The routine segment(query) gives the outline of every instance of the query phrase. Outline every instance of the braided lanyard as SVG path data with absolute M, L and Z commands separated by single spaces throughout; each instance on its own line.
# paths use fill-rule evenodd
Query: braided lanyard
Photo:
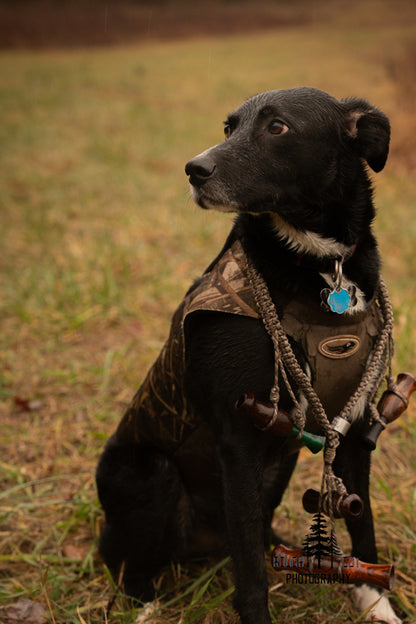
M 299 430 L 301 435 L 305 427 L 306 418 L 289 380 L 288 373 L 295 385 L 304 396 L 315 419 L 325 433 L 324 464 L 319 507 L 322 511 L 322 501 L 325 487 L 328 493 L 331 524 L 333 520 L 331 501 L 333 494 L 347 495 L 347 491 L 341 479 L 334 475 L 333 466 L 337 448 L 340 442 L 340 433 L 346 434 L 351 424 L 353 409 L 361 399 L 365 399 L 374 420 L 380 420 L 374 401 L 375 395 L 387 368 L 388 373 L 387 378 L 389 389 L 394 389 L 395 384 L 391 374 L 391 363 L 394 345 L 392 336 L 393 326 L 393 315 L 392 308 L 384 281 L 380 278 L 376 300 L 383 320 L 383 328 L 378 335 L 367 366 L 356 390 L 350 397 L 339 414 L 331 423 L 319 398 L 312 385 L 308 376 L 302 369 L 293 352 L 286 334 L 281 324 L 267 286 L 266 282 L 246 256 L 247 273 L 263 323 L 273 343 L 275 357 L 274 382 L 270 392 L 270 399 L 277 415 L 280 394 L 279 386 L 280 375 L 294 404 L 294 409 L 291 414 L 294 424 Z

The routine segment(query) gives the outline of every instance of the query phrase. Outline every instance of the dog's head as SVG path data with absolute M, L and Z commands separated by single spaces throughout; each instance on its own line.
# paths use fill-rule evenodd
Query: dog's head
M 296 228 L 322 232 L 324 215 L 330 204 L 334 210 L 352 197 L 359 180 L 369 185 L 365 171 L 367 165 L 377 172 L 383 168 L 388 154 L 390 128 L 387 116 L 364 100 L 358 99 L 339 100 L 321 91 L 310 87 L 271 91 L 254 96 L 228 117 L 225 123 L 225 141 L 205 151 L 188 162 L 185 169 L 190 181 L 193 197 L 201 207 L 240 213 L 275 213 Z

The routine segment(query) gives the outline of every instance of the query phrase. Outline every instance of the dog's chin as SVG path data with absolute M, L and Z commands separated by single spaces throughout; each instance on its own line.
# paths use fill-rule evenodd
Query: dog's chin
M 211 199 L 205 196 L 198 190 L 191 185 L 191 194 L 196 204 L 202 208 L 206 210 L 215 210 L 220 212 L 231 213 L 235 213 L 239 211 L 238 206 L 232 203 L 225 203 L 224 201 Z
M 238 208 L 229 205 L 212 203 L 208 201 L 199 204 L 203 209 L 210 210 L 214 210 L 225 213 L 234 213 L 238 212 Z

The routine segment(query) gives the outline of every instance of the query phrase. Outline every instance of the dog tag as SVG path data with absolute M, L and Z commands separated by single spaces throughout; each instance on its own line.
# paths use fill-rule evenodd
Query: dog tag
M 356 304 L 355 287 L 351 285 L 348 289 L 342 288 L 343 275 L 342 266 L 342 260 L 336 259 L 335 262 L 335 269 L 333 277 L 332 275 L 333 283 L 333 289 L 324 289 L 320 292 L 323 306 L 328 306 L 332 312 L 339 314 L 343 313 L 349 309 L 350 305 L 354 306 Z
M 344 312 L 349 308 L 351 301 L 350 295 L 346 289 L 342 288 L 336 289 L 336 288 L 328 295 L 327 303 L 333 312 L 340 314 Z

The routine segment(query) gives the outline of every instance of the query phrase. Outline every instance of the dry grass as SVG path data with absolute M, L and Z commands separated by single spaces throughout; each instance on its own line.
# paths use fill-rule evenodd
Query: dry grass
M 143 47 L 88 51 L 1 54 L 0 100 L 2 112 L 0 167 L 3 228 L 1 251 L 0 415 L 2 424 L 0 442 L 0 603 L 13 604 L 21 596 L 43 603 L 51 622 L 133 622 L 133 617 L 94 551 L 101 520 L 93 479 L 97 458 L 123 409 L 157 353 L 167 333 L 170 315 L 186 288 L 219 249 L 230 225 L 227 217 L 197 212 L 189 198 L 182 166 L 188 158 L 221 138 L 221 119 L 250 93 L 280 86 L 312 84 L 339 96 L 364 95 L 391 116 L 393 129 L 392 156 L 386 171 L 376 178 L 379 213 L 377 226 L 387 279 L 396 313 L 396 371 L 416 369 L 415 303 L 416 227 L 412 218 L 416 195 L 412 174 L 415 166 L 413 92 L 415 30 L 407 12 L 394 11 L 390 3 L 371 3 L 372 7 L 388 6 L 385 15 L 377 10 L 377 28 L 372 28 L 368 4 L 362 8 L 363 20 L 350 9 L 338 24 L 317 24 L 258 35 L 148 44 Z M 415 411 L 413 406 L 399 424 L 390 426 L 375 454 L 372 488 L 381 561 L 395 561 L 397 584 L 391 595 L 398 612 L 416 622 L 416 512 Z M 165 570 L 157 582 L 162 601 L 154 623 L 183 622 L 235 622 L 230 597 L 232 581 L 229 563 L 212 561 Z M 283 577 L 270 569 L 272 615 L 278 622 L 360 622 L 344 587 L 316 588 L 286 585 Z M 322 460 L 303 453 L 296 478 L 276 516 L 287 537 L 296 544 L 301 542 L 309 521 L 299 502 L 305 487 L 316 487 Z

